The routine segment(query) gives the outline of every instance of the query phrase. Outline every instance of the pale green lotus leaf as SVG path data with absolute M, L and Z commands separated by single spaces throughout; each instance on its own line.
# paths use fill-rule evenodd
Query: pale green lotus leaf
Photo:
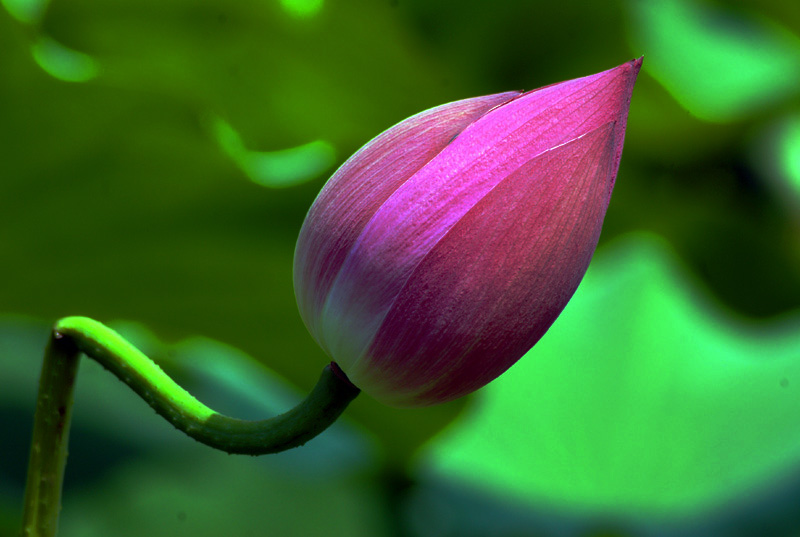
M 620 239 L 600 250 L 580 288 L 559 319 L 536 347 L 500 378 L 486 387 L 472 410 L 432 442 L 422 458 L 423 466 L 435 473 L 537 504 L 644 516 L 691 514 L 765 486 L 800 464 L 800 315 L 764 324 L 751 323 L 723 311 L 696 288 L 665 243 L 651 235 L 635 235 Z

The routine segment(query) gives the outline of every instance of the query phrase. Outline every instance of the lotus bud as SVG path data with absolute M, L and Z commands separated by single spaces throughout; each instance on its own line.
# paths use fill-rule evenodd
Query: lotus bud
M 316 341 L 356 386 L 374 398 L 393 406 L 422 406 L 448 401 L 472 392 L 500 375 L 535 345 L 555 320 L 578 287 L 596 247 L 619 165 L 631 95 L 641 63 L 641 58 L 607 71 L 525 92 L 509 92 L 457 101 L 419 113 L 381 133 L 345 162 L 324 186 L 309 211 L 299 235 L 294 260 L 295 293 L 301 316 Z

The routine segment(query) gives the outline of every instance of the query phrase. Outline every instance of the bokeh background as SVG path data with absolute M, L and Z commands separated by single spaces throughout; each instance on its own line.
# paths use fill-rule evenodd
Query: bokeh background
M 331 172 L 371 137 L 415 112 L 452 100 L 513 89 L 528 89 L 605 70 L 644 54 L 645 60 L 633 98 L 623 161 L 598 251 L 582 286 L 548 335 L 508 373 L 473 396 L 444 406 L 411 410 L 389 409 L 362 395 L 335 427 L 299 450 L 262 458 L 227 456 L 180 435 L 98 365 L 84 360 L 78 382 L 61 526 L 63 536 L 382 536 L 800 536 L 800 4 L 793 0 L 612 0 L 585 2 L 450 0 L 0 0 L 0 522 L 0 535 L 15 535 L 19 518 L 38 373 L 49 324 L 62 315 L 86 315 L 115 326 L 207 404 L 233 416 L 257 418 L 286 409 L 314 384 L 325 360 L 296 313 L 290 277 L 294 242 L 308 207 Z

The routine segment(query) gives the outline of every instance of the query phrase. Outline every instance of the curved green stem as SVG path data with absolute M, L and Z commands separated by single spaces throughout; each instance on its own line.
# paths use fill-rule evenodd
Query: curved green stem
M 85 317 L 68 317 L 56 322 L 46 350 L 40 382 L 23 512 L 23 536 L 55 536 L 66 457 L 74 381 L 81 352 L 96 360 L 129 386 L 162 416 L 177 428 L 193 438 L 214 448 L 231 453 L 256 455 L 280 452 L 303 444 L 329 427 L 360 392 L 333 363 L 325 367 L 317 384 L 305 400 L 286 413 L 269 419 L 253 421 L 240 420 L 217 413 L 200 402 L 178 385 L 153 362 L 118 334 L 101 323 Z

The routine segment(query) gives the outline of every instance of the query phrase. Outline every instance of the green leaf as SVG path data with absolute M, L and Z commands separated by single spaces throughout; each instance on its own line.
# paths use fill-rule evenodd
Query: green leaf
M 533 350 L 504 375 L 484 389 L 474 409 L 431 443 L 422 460 L 433 472 L 530 502 L 591 511 L 599 509 L 628 517 L 693 513 L 768 485 L 800 462 L 800 396 L 800 315 L 757 325 L 729 315 L 696 289 L 664 242 L 651 235 L 633 235 L 616 241 L 599 252 L 580 288 L 557 322 Z
M 800 38 L 759 14 L 746 14 L 700 2 L 681 0 L 662 0 L 653 2 L 628 0 L 631 15 L 630 36 L 633 47 L 646 53 L 649 72 L 691 113 L 708 121 L 728 122 L 742 119 L 771 104 L 797 96 L 800 85 Z

